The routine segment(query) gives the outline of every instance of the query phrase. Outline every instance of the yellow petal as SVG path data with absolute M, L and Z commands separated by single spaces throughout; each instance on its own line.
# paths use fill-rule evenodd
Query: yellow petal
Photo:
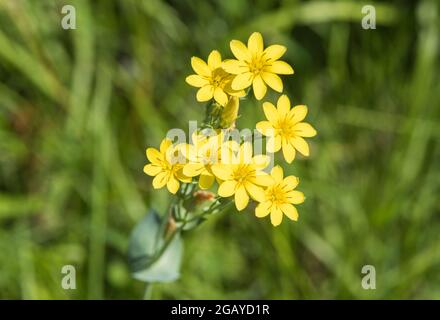
M 298 214 L 297 210 L 293 205 L 289 204 L 282 204 L 280 207 L 283 213 L 290 219 L 294 221 L 297 221 L 298 219 Z
M 261 133 L 266 136 L 273 136 L 275 133 L 275 131 L 272 125 L 269 121 L 261 121 L 256 124 L 256 126 L 257 130 Z
M 226 140 L 222 145 L 222 151 L 225 150 L 225 154 L 229 154 L 231 153 L 238 152 L 240 148 L 240 146 L 238 142 L 234 140 Z
M 283 85 L 282 81 L 280 77 L 274 73 L 267 72 L 263 72 L 262 74 L 262 78 L 266 84 L 274 90 L 278 92 L 282 92 L 283 90 Z
M 283 215 L 282 211 L 277 206 L 273 205 L 272 204 L 271 210 L 271 214 L 270 216 L 272 225 L 275 226 L 276 226 L 280 225 L 282 221 Z
M 282 180 L 283 184 L 286 188 L 287 190 L 291 190 L 295 188 L 296 188 L 299 183 L 299 178 L 298 178 L 294 176 L 289 176 L 283 179 Z
M 267 88 L 261 76 L 259 75 L 258 75 L 254 77 L 253 82 L 253 88 L 254 94 L 257 100 L 261 100 L 265 95 L 267 91 Z
M 295 137 L 292 139 L 292 143 L 295 149 L 305 156 L 309 156 L 309 147 L 306 141 L 301 137 Z
M 255 210 L 255 215 L 260 218 L 267 217 L 265 216 L 269 215 L 270 211 L 271 202 L 263 202 L 259 204 L 258 204 Z
M 185 163 L 186 161 L 185 157 L 181 154 L 179 152 L 178 148 L 176 148 L 163 141 L 164 146 L 161 148 L 166 151 L 165 152 L 165 157 L 166 161 L 170 164 L 176 164 Z
M 240 211 L 247 207 L 247 206 L 249 202 L 249 197 L 244 186 L 242 185 L 238 187 L 235 192 L 235 204 L 238 211 Z
M 162 172 L 155 176 L 155 177 L 152 182 L 153 188 L 155 189 L 159 189 L 166 185 L 167 181 L 168 183 L 169 172 L 162 171 Z
M 273 124 L 275 124 L 276 123 L 278 119 L 278 115 L 277 110 L 273 104 L 269 102 L 265 102 L 264 101 L 263 106 L 264 113 L 269 122 L 270 122 Z
M 260 56 L 263 52 L 263 47 L 264 47 L 262 35 L 258 32 L 253 32 L 255 33 L 252 33 L 248 40 L 248 48 L 251 55 L 256 56 Z
M 305 105 L 298 105 L 294 107 L 289 111 L 288 117 L 291 118 L 294 123 L 297 123 L 301 121 L 306 117 L 308 109 L 307 108 Z
M 183 174 L 189 177 L 192 177 L 200 175 L 205 169 L 203 164 L 201 163 L 190 163 L 186 165 L 185 165 L 183 169 Z
M 275 135 L 277 136 L 272 136 L 268 137 L 266 147 L 267 152 L 269 152 L 273 153 L 278 152 L 281 148 L 282 143 L 281 142 L 282 140 L 280 135 Z
M 239 146 L 235 146 L 236 142 L 234 141 L 228 141 L 222 144 L 220 153 L 221 155 L 219 163 L 220 163 L 224 165 L 231 165 L 235 160 L 235 153 L 238 148 L 239 150 Z
M 283 141 L 282 147 L 283 155 L 287 163 L 291 164 L 295 157 L 295 150 L 291 143 L 284 143 Z
M 249 181 L 260 186 L 266 187 L 272 185 L 274 182 L 273 178 L 268 174 L 266 172 L 260 171 L 258 171 L 256 177 L 252 179 L 249 179 Z
M 304 122 L 300 122 L 302 123 L 297 123 L 294 128 L 296 135 L 304 137 L 312 137 L 316 135 L 317 133 L 315 129 L 308 123 Z
M 172 145 L 172 141 L 170 139 L 166 138 L 164 139 L 163 139 L 160 145 L 160 152 L 161 154 L 165 154 Z
M 202 87 L 210 83 L 209 82 L 207 79 L 206 79 L 198 75 L 188 75 L 185 80 L 188 84 L 195 87 Z
M 257 155 L 253 157 L 251 163 L 257 170 L 261 170 L 265 168 L 269 165 L 270 161 L 270 157 L 266 155 Z
M 199 130 L 198 132 L 197 130 L 193 132 L 191 136 L 191 142 L 196 146 L 203 144 L 206 139 L 206 136 L 202 134 L 201 135 Z
M 226 93 L 232 96 L 238 97 L 242 97 L 246 96 L 246 92 L 243 90 L 233 90 L 232 87 L 228 86 L 226 86 L 224 90 Z
M 225 93 L 221 88 L 217 87 L 214 92 L 214 98 L 220 105 L 224 106 L 226 105 L 228 101 L 228 97 Z
M 197 100 L 197 101 L 202 102 L 211 100 L 213 97 L 213 87 L 210 85 L 205 85 L 205 86 L 199 89 L 196 96 Z
M 192 177 L 186 176 L 183 172 L 183 168 L 182 168 L 178 170 L 177 170 L 176 174 L 176 178 L 180 181 L 184 182 L 185 183 L 190 183 L 192 181 Z
M 199 75 L 205 77 L 211 77 L 211 71 L 206 63 L 201 59 L 197 57 L 192 57 L 191 60 L 191 64 L 194 71 Z
M 201 189 L 207 189 L 211 188 L 215 180 L 215 178 L 213 175 L 209 174 L 201 174 L 199 178 L 199 185 Z
M 304 202 L 305 201 L 305 197 L 303 193 L 299 191 L 295 190 L 286 193 L 286 195 L 288 202 L 295 204 L 300 204 Z
M 248 88 L 252 83 L 253 78 L 253 74 L 249 72 L 245 72 L 245 73 L 238 74 L 233 80 L 231 84 L 232 89 L 237 90 L 242 90 Z
M 206 144 L 200 149 L 205 160 L 209 160 L 209 164 L 214 164 L 218 159 L 220 155 L 221 139 L 223 139 L 219 136 L 213 136 L 208 139 L 208 140 Z
M 218 189 L 218 195 L 222 197 L 228 197 L 232 196 L 235 192 L 236 190 L 237 182 L 234 180 L 228 180 L 221 183 Z
M 278 165 L 273 168 L 272 167 L 271 174 L 272 178 L 273 178 L 275 183 L 281 183 L 279 182 L 283 181 L 283 170 L 281 166 Z
M 249 69 L 247 66 L 247 64 L 241 61 L 233 59 L 229 59 L 224 61 L 223 60 L 222 67 L 226 72 L 233 74 L 239 74 L 250 70 Z
M 240 146 L 239 155 L 239 163 L 242 164 L 250 164 L 252 160 L 252 156 L 253 152 L 252 145 L 250 142 L 246 141 Z
M 153 164 L 162 165 L 160 164 L 164 161 L 164 157 L 163 156 L 157 149 L 153 148 L 148 148 L 146 151 L 146 155 L 149 161 Z
M 237 40 L 232 40 L 230 43 L 230 48 L 235 57 L 239 60 L 250 60 L 251 58 L 251 56 L 248 49 L 241 41 Z
M 277 107 L 278 113 L 281 118 L 285 118 L 288 114 L 290 110 L 290 101 L 287 95 L 281 95 L 277 102 Z
M 222 62 L 220 53 L 216 50 L 214 50 L 209 54 L 208 59 L 208 67 L 212 70 L 214 70 L 220 67 Z
M 178 181 L 175 177 L 171 175 L 167 183 L 167 188 L 170 193 L 175 194 L 178 190 L 180 185 Z
M 179 144 L 176 148 L 181 152 L 183 156 L 191 162 L 197 162 L 198 158 L 197 152 L 197 148 L 193 145 L 187 144 L 181 143 L 183 144 Z
M 232 171 L 229 165 L 219 164 L 217 164 L 210 167 L 215 176 L 220 179 L 223 180 L 229 180 L 232 176 Z
M 285 46 L 279 45 L 271 45 L 264 50 L 264 54 L 267 59 L 271 61 L 274 61 L 279 59 L 286 51 L 287 50 Z
M 291 66 L 287 63 L 283 61 L 273 61 L 271 65 L 264 68 L 264 71 L 270 72 L 278 74 L 285 74 L 285 75 L 294 73 L 294 71 Z
M 265 200 L 265 196 L 264 189 L 252 183 L 248 182 L 245 183 L 245 188 L 246 190 L 253 200 L 260 202 L 264 202 Z
M 234 75 L 230 75 L 229 77 L 228 75 L 228 80 L 225 81 L 222 86 L 220 86 L 223 90 L 226 93 L 230 95 L 238 97 L 242 97 L 246 95 L 245 91 L 243 90 L 235 90 L 232 88 L 232 84 L 233 80 L 235 77 Z
M 145 173 L 150 176 L 155 176 L 161 172 L 163 167 L 151 164 L 146 164 L 143 169 L 144 173 Z

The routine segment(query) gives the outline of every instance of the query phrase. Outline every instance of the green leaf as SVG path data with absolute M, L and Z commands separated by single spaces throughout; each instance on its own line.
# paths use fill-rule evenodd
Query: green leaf
M 148 282 L 170 282 L 179 278 L 180 274 L 180 270 L 183 247 L 181 238 L 179 233 L 174 235 L 174 237 L 159 257 L 158 257 L 165 242 L 163 238 L 163 220 L 154 210 L 150 210 L 149 214 L 146 215 L 134 229 L 131 235 L 128 251 L 128 258 L 133 277 L 138 280 Z

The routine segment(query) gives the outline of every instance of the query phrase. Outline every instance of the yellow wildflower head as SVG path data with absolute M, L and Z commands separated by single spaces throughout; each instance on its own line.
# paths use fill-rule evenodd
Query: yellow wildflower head
M 157 189 L 164 187 L 166 184 L 168 191 L 174 194 L 178 191 L 180 185 L 179 180 L 187 183 L 191 182 L 191 177 L 185 176 L 183 173 L 183 164 L 179 163 L 177 155 L 179 151 L 172 143 L 170 139 L 165 138 L 160 145 L 160 150 L 153 148 L 148 148 L 146 151 L 147 158 L 151 163 L 144 166 L 143 170 L 147 175 L 154 176 L 153 182 L 152 183 L 154 188 Z
M 186 82 L 192 86 L 200 88 L 197 93 L 196 97 L 199 102 L 209 101 L 214 97 L 215 101 L 219 103 L 221 106 L 225 106 L 228 101 L 228 95 L 237 96 L 241 97 L 245 95 L 244 90 L 236 90 L 232 89 L 231 84 L 233 76 L 225 71 L 222 67 L 222 62 L 220 53 L 216 50 L 213 50 L 208 57 L 207 63 L 198 57 L 192 57 L 191 62 L 192 67 L 196 74 L 191 75 L 186 78 Z
M 301 122 L 307 115 L 307 107 L 303 105 L 298 105 L 291 109 L 290 100 L 286 95 L 282 95 L 277 102 L 277 108 L 272 104 L 266 101 L 263 105 L 265 115 L 268 121 L 262 121 L 256 124 L 257 130 L 268 137 L 267 150 L 270 152 L 276 152 L 282 149 L 285 160 L 290 163 L 295 159 L 295 149 L 305 156 L 309 156 L 309 146 L 303 137 L 312 137 L 316 135 L 316 131 L 309 123 Z
M 223 68 L 228 72 L 236 75 L 232 82 L 232 88 L 235 90 L 241 90 L 247 88 L 252 85 L 255 97 L 260 100 L 265 96 L 267 89 L 266 84 L 276 91 L 283 92 L 283 84 L 281 78 L 276 74 L 293 74 L 294 72 L 291 66 L 285 62 L 277 60 L 286 52 L 286 47 L 279 45 L 272 45 L 264 49 L 263 39 L 261 33 L 255 32 L 249 37 L 247 47 L 240 40 L 232 40 L 230 43 L 230 48 L 236 59 L 226 60 L 223 64 Z
M 249 196 L 253 199 L 260 202 L 264 200 L 264 191 L 263 187 L 270 185 L 272 181 L 271 177 L 262 170 L 269 164 L 269 157 L 262 155 L 252 156 L 252 146 L 249 142 L 245 142 L 240 147 L 237 153 L 233 153 L 229 159 L 222 159 L 221 163 L 212 166 L 212 170 L 215 176 L 222 181 L 218 189 L 218 196 L 225 197 L 235 196 L 235 203 L 237 210 L 241 211 L 249 204 Z
M 219 163 L 221 155 L 221 150 L 223 135 L 222 133 L 211 136 L 206 136 L 202 134 L 195 133 L 193 136 L 193 144 L 187 144 L 182 146 L 182 152 L 189 162 L 183 167 L 183 172 L 186 176 L 193 177 L 199 176 L 199 185 L 201 189 L 207 189 L 211 187 L 215 181 L 215 177 L 211 170 L 211 166 L 216 163 Z
M 273 179 L 273 183 L 266 188 L 264 200 L 259 203 L 255 210 L 256 217 L 263 218 L 270 214 L 271 222 L 275 227 L 282 223 L 283 213 L 290 219 L 296 221 L 298 218 L 298 214 L 297 209 L 292 205 L 303 203 L 305 198 L 302 192 L 294 190 L 299 183 L 299 179 L 293 176 L 289 176 L 283 179 L 283 170 L 280 166 L 276 166 L 271 170 L 271 175 Z

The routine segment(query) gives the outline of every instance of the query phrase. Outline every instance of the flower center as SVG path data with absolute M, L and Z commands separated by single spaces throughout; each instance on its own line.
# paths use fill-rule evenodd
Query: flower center
M 255 170 L 254 170 L 247 165 L 239 165 L 233 173 L 233 179 L 239 183 L 239 184 L 243 184 L 245 182 L 255 174 Z
M 223 87 L 224 83 L 228 76 L 228 72 L 227 74 L 222 68 L 218 68 L 214 70 L 213 70 L 211 74 L 210 84 L 216 88 L 219 87 Z
M 266 194 L 267 199 L 271 201 L 273 203 L 280 205 L 287 202 L 286 199 L 285 191 L 284 190 L 280 184 L 275 184 L 277 185 L 272 186 L 267 189 Z
M 163 171 L 167 172 L 168 176 L 173 175 L 175 174 L 178 169 L 178 166 L 171 164 L 167 162 L 163 162 L 162 165 L 162 167 Z
M 249 71 L 255 75 L 257 75 L 263 72 L 263 70 L 266 65 L 266 60 L 261 57 L 253 57 L 251 61 L 249 62 L 248 63 Z
M 290 119 L 284 118 L 282 119 L 280 119 L 276 125 L 275 128 L 278 132 L 280 134 L 285 137 L 290 138 L 295 137 L 294 124 Z

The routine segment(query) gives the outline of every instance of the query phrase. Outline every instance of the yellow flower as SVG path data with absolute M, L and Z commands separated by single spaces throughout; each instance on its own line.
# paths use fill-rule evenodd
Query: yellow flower
M 209 54 L 207 63 L 198 57 L 192 57 L 191 62 L 192 67 L 196 74 L 191 75 L 186 78 L 186 81 L 189 85 L 200 88 L 197 93 L 196 97 L 199 102 L 209 101 L 214 97 L 215 101 L 219 103 L 220 105 L 225 106 L 228 101 L 228 95 L 241 97 L 245 95 L 244 90 L 233 90 L 231 87 L 231 83 L 234 76 L 226 72 L 222 67 L 222 61 L 220 53 L 215 50 Z
M 312 137 L 316 135 L 316 131 L 309 123 L 301 122 L 306 116 L 308 108 L 304 105 L 298 105 L 291 109 L 289 97 L 282 95 L 277 102 L 277 108 L 272 104 L 266 101 L 263 105 L 265 115 L 268 120 L 257 123 L 257 130 L 267 137 L 268 135 L 267 151 L 272 152 L 276 152 L 282 149 L 285 160 L 290 163 L 295 159 L 295 149 L 305 156 L 309 156 L 309 146 L 303 137 Z
M 283 88 L 283 84 L 281 78 L 276 74 L 293 74 L 294 72 L 291 66 L 285 62 L 277 60 L 286 52 L 286 47 L 279 45 L 272 45 L 264 49 L 263 39 L 261 33 L 255 32 L 249 37 L 247 47 L 241 41 L 233 40 L 229 43 L 232 52 L 237 59 L 225 60 L 222 67 L 228 72 L 236 75 L 231 85 L 234 90 L 242 90 L 252 85 L 255 97 L 260 100 L 265 96 L 267 89 L 266 84 L 277 92 L 282 92 Z
M 212 172 L 211 166 L 216 163 L 220 163 L 221 153 L 221 148 L 223 136 L 222 134 L 215 135 L 210 137 L 195 133 L 193 136 L 193 145 L 188 144 L 182 145 L 182 152 L 189 162 L 189 163 L 184 166 L 183 172 L 186 176 L 193 177 L 199 176 L 199 185 L 201 189 L 209 189 L 213 184 L 215 180 L 215 176 Z
M 262 171 L 269 163 L 269 157 L 264 155 L 259 155 L 252 157 L 252 146 L 249 142 L 245 142 L 240 147 L 237 153 L 233 153 L 229 159 L 222 159 L 221 163 L 212 166 L 212 171 L 216 177 L 223 181 L 218 188 L 218 195 L 222 197 L 229 197 L 235 194 L 235 203 L 237 210 L 242 211 L 248 204 L 249 200 L 249 196 L 253 199 L 260 202 L 265 200 L 263 187 L 270 185 L 273 179 L 266 173 Z
M 255 213 L 257 217 L 262 218 L 270 214 L 271 222 L 274 226 L 278 226 L 282 222 L 283 214 L 284 214 L 290 219 L 296 221 L 298 218 L 298 214 L 297 209 L 292 205 L 303 203 L 305 199 L 303 193 L 293 189 L 295 189 L 299 182 L 298 178 L 293 176 L 289 176 L 283 179 L 283 169 L 279 166 L 277 166 L 272 169 L 271 174 L 274 182 L 266 189 L 264 200 L 256 206 Z
M 180 185 L 179 180 L 187 183 L 191 182 L 191 178 L 184 175 L 182 171 L 183 167 L 183 164 L 179 163 L 177 147 L 173 146 L 171 140 L 166 138 L 160 143 L 160 151 L 154 148 L 148 148 L 146 151 L 147 158 L 151 163 L 144 166 L 143 170 L 147 175 L 154 176 L 153 182 L 152 183 L 154 188 L 157 189 L 164 187 L 166 185 L 168 190 L 174 195 L 178 190 Z

